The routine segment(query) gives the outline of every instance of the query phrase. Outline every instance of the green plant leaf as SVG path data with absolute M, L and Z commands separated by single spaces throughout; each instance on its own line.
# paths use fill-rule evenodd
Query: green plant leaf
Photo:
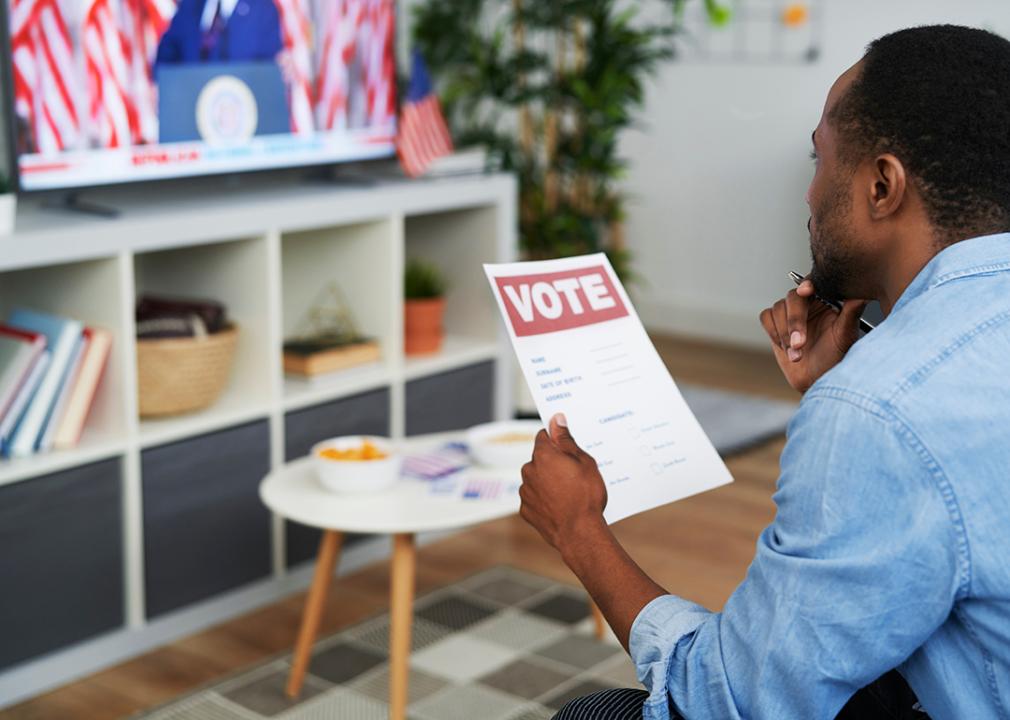
M 413 8 L 411 36 L 428 64 L 453 135 L 459 145 L 478 144 L 485 146 L 490 164 L 515 173 L 519 181 L 519 232 L 521 249 L 527 258 L 545 258 L 605 250 L 613 253 L 613 264 L 623 278 L 632 278 L 628 250 L 611 246 L 610 224 L 623 219 L 623 200 L 617 188 L 626 171 L 626 162 L 620 157 L 618 140 L 622 131 L 639 126 L 638 115 L 645 101 L 645 80 L 674 55 L 673 39 L 682 29 L 686 0 L 669 0 L 669 22 L 642 21 L 638 5 L 612 0 L 423 0 Z M 717 0 L 694 0 L 703 3 L 711 23 L 730 22 L 724 6 Z M 520 112 L 529 118 L 535 139 L 530 148 L 520 138 Z M 554 146 L 547 149 L 546 128 L 555 128 Z M 520 49 L 515 42 L 518 24 L 526 41 Z M 557 48 L 565 47 L 565 57 L 557 57 Z
M 404 274 L 404 299 L 425 299 L 438 298 L 444 296 L 446 288 L 446 284 L 443 274 L 437 266 L 420 260 L 414 259 L 407 262 Z

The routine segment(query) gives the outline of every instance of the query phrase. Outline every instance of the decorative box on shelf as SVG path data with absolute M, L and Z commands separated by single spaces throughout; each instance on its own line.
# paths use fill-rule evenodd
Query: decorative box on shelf
M 321 338 L 293 340 L 284 344 L 283 367 L 286 374 L 303 377 L 313 377 L 376 361 L 382 357 L 379 344 L 376 340 L 361 338 L 349 341 L 345 339 L 320 337 Z

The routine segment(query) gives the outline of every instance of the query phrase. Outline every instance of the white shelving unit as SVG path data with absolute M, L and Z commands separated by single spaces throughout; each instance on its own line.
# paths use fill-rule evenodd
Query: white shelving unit
M 0 706 L 291 592 L 308 581 L 305 571 L 285 568 L 283 523 L 272 522 L 272 577 L 247 588 L 202 602 L 151 622 L 145 612 L 144 524 L 141 468 L 144 450 L 260 420 L 269 424 L 270 466 L 284 463 L 286 413 L 374 390 L 388 388 L 390 427 L 394 438 L 405 434 L 405 387 L 410 381 L 494 360 L 494 417 L 502 419 L 513 413 L 512 356 L 480 264 L 515 258 L 515 183 L 509 175 L 488 176 L 410 182 L 400 181 L 356 189 L 254 179 L 239 190 L 205 183 L 166 189 L 154 187 L 96 193 L 94 199 L 120 208 L 121 216 L 112 220 L 42 210 L 23 200 L 15 236 L 0 237 L 0 319 L 20 305 L 68 316 L 112 330 L 113 350 L 82 440 L 77 449 L 0 463 L 0 488 L 107 458 L 121 461 L 125 617 L 122 628 L 0 672 Z M 134 303 L 143 292 L 220 300 L 241 332 L 231 382 L 218 402 L 203 412 L 167 419 L 140 419 L 137 415 Z M 280 346 L 330 282 L 341 289 L 363 333 L 380 341 L 382 360 L 309 382 L 283 376 Z M 402 274 L 405 260 L 417 256 L 437 263 L 449 277 L 445 346 L 436 356 L 405 358 L 402 349 Z

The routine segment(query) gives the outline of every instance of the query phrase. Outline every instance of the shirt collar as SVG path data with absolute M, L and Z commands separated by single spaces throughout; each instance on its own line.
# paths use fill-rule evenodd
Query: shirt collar
M 215 14 L 220 6 L 220 13 L 222 21 L 227 22 L 236 7 L 238 0 L 207 0 L 204 5 L 201 17 L 201 30 L 207 32 L 212 25 Z
M 892 309 L 892 313 L 916 297 L 946 282 L 963 277 L 1010 269 L 1010 233 L 1003 233 L 978 237 L 957 242 L 945 248 L 931 259 L 920 271 L 900 296 Z

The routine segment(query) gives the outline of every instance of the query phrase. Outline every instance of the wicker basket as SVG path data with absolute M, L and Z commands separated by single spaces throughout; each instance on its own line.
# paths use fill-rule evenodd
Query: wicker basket
M 210 405 L 216 400 L 227 384 L 232 367 L 239 329 L 232 325 L 219 332 L 200 338 L 137 339 L 137 358 L 139 413 L 142 417 L 174 415 L 202 409 Z

